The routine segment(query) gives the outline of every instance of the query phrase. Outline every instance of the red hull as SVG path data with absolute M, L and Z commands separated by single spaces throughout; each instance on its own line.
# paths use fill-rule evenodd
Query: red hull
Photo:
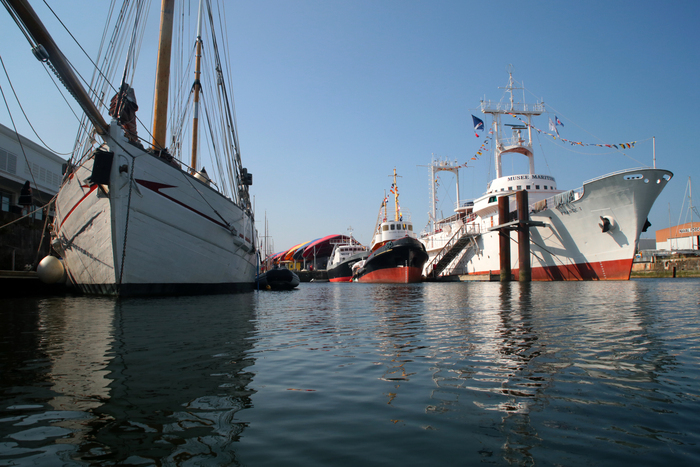
M 570 281 L 593 280 L 629 280 L 633 261 L 633 259 L 624 259 L 601 262 L 570 265 L 563 265 L 555 267 L 538 267 L 532 268 L 531 277 L 532 281 Z M 483 271 L 471 273 L 475 275 L 480 275 L 492 273 L 498 274 L 497 270 L 495 271 Z M 519 280 L 519 269 L 513 269 L 512 272 L 515 280 Z
M 557 267 L 535 268 L 532 269 L 532 280 L 540 281 L 567 280 L 629 280 L 633 261 L 631 257 L 630 259 L 619 260 L 571 265 L 562 265 Z M 519 271 L 515 270 L 514 274 L 517 280 Z
M 358 282 L 369 283 L 414 283 L 422 281 L 422 269 L 414 267 L 395 267 L 381 269 L 370 272 L 360 277 Z
M 338 277 L 331 279 L 329 279 L 329 282 L 350 282 L 352 281 L 352 277 L 350 276 L 346 277 Z

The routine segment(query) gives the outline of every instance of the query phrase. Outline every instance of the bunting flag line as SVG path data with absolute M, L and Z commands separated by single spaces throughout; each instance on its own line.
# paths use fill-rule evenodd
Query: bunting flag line
M 529 124 L 514 113 L 507 113 L 516 118 L 525 125 L 528 126 L 538 132 L 552 137 L 555 139 L 559 138 L 559 139 L 572 145 L 604 147 L 618 149 L 623 148 L 633 148 L 638 141 L 627 142 L 625 143 L 609 144 L 583 143 L 583 142 L 569 140 L 565 138 L 560 137 L 555 124 L 549 118 L 550 130 L 555 132 L 557 134 L 549 133 Z M 559 124 L 562 126 L 561 121 Z M 555 115 L 555 119 L 558 120 Z
M 489 149 L 485 146 L 490 143 L 491 140 L 488 138 L 484 140 L 484 141 L 479 149 L 476 153 L 470 160 L 477 160 L 479 156 L 483 154 L 481 153 L 488 151 Z M 467 166 L 466 162 L 463 166 L 465 167 Z M 492 133 L 492 132 L 493 131 L 489 132 Z
M 555 124 L 554 123 L 550 117 L 549 120 L 549 127 L 550 131 L 552 131 L 556 133 L 557 137 L 559 137 L 559 134 Z
M 484 121 L 473 115 L 472 115 L 474 126 L 475 133 L 476 137 L 479 137 L 478 133 L 476 133 L 476 132 L 485 130 L 484 129 Z

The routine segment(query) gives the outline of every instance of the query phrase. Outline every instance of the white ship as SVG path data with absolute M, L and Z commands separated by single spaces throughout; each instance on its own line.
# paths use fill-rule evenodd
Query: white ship
M 488 184 L 486 193 L 474 200 L 459 201 L 459 164 L 433 160 L 431 166 L 432 202 L 433 208 L 428 230 L 420 238 L 430 256 L 424 268 L 424 275 L 427 279 L 465 275 L 488 275 L 500 273 L 499 232 L 496 227 L 508 224 L 499 219 L 498 198 L 506 196 L 509 200 L 509 213 L 516 211 L 516 192 L 525 191 L 529 200 L 529 220 L 520 221 L 529 223 L 531 280 L 628 280 L 640 235 L 649 226 L 647 216 L 654 202 L 673 175 L 670 171 L 651 168 L 639 168 L 612 173 L 583 183 L 581 188 L 565 191 L 558 188 L 554 177 L 536 172 L 532 147 L 532 118 L 546 111 L 543 102 L 535 105 L 514 102 L 513 93 L 515 86 L 511 73 L 507 90 L 511 98 L 508 102 L 481 101 L 481 111 L 492 116 L 496 178 Z M 458 201 L 453 215 L 440 220 L 436 219 L 435 181 L 438 171 L 449 171 L 456 174 Z M 503 154 L 518 154 L 529 159 L 529 173 L 503 175 L 501 160 Z M 518 233 L 510 231 L 510 268 L 515 279 L 520 279 Z M 501 115 L 518 116 L 524 124 L 503 126 Z M 511 215 L 510 225 L 518 225 Z
M 327 274 L 329 282 L 352 282 L 352 269 L 355 264 L 367 258 L 369 254 L 369 249 L 358 242 L 352 236 L 352 231 L 349 236 L 337 241 L 330 241 L 334 246 L 327 264 Z
M 78 145 L 56 198 L 52 245 L 62 257 L 69 280 L 84 293 L 116 295 L 145 295 L 219 293 L 250 289 L 254 287 L 256 268 L 256 234 L 248 190 L 252 177 L 241 164 L 236 125 L 227 89 L 229 85 L 216 49 L 210 50 L 209 61 L 217 69 L 211 76 L 203 75 L 200 66 L 203 34 L 208 44 L 214 43 L 214 12 L 200 8 L 196 39 L 192 41 L 195 54 L 194 84 L 172 80 L 186 88 L 184 94 L 194 106 L 192 129 L 192 157 L 187 163 L 179 161 L 183 147 L 177 133 L 166 138 L 171 37 L 167 37 L 173 28 L 173 0 L 163 0 L 152 141 L 147 149 L 136 136 L 136 117 L 113 109 L 124 109 L 124 104 L 136 99 L 122 76 L 115 86 L 100 73 L 90 87 L 90 94 L 84 90 L 64 57 L 28 3 L 22 0 L 7 0 L 6 5 L 21 22 L 32 39 L 33 53 L 55 70 L 86 113 L 89 123 L 80 126 L 94 129 L 99 141 Z M 200 88 L 210 85 L 208 98 L 220 97 L 221 126 L 209 119 L 216 116 L 204 111 L 209 127 L 223 139 L 197 143 Z M 197 163 L 197 149 L 208 144 L 220 170 L 213 181 Z M 141 33 L 144 13 L 136 6 L 125 5 L 116 24 L 123 29 L 130 23 Z M 112 99 L 111 123 L 104 121 L 105 104 L 116 90 L 122 91 Z M 139 35 L 127 32 L 134 45 L 141 42 Z M 185 132 L 183 122 L 178 131 Z

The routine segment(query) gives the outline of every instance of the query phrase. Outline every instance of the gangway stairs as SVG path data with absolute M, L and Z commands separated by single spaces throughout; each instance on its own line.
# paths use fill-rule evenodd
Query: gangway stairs
M 428 277 L 434 279 L 440 276 L 453 261 L 457 256 L 470 246 L 476 246 L 475 238 L 480 235 L 479 226 L 472 224 L 463 224 L 455 233 L 445 245 L 431 261 L 427 265 L 426 270 L 429 271 Z

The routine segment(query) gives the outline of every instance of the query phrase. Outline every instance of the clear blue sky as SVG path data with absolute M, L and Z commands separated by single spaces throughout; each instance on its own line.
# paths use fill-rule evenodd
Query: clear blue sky
M 555 176 L 560 189 L 578 188 L 587 180 L 612 171 L 652 164 L 652 136 L 656 136 L 657 167 L 671 170 L 676 175 L 652 209 L 650 233 L 678 222 L 689 175 L 695 184 L 695 205 L 700 204 L 700 166 L 695 141 L 699 95 L 700 34 L 697 25 L 699 2 L 605 1 L 570 2 L 337 0 L 232 0 L 226 2 L 237 114 L 244 165 L 254 174 L 253 193 L 260 233 L 266 212 L 276 251 L 352 227 L 356 238 L 367 244 L 394 166 L 400 174 L 401 207 L 410 210 L 417 232 L 428 223 L 429 199 L 428 165 L 432 154 L 472 165 L 461 174 L 461 198 L 475 198 L 485 191 L 491 164 L 489 157 L 469 161 L 481 144 L 472 131 L 471 114 L 477 115 L 480 98 L 499 100 L 508 78 L 506 67 L 512 63 L 515 77 L 526 86 L 528 102 L 542 97 L 550 112 L 535 120 L 535 125 L 546 130 L 548 117 L 558 116 L 565 125 L 559 132 L 567 139 L 589 143 L 639 142 L 623 153 L 605 149 L 572 147 L 542 136 L 535 143 L 537 172 Z M 4 10 L 0 12 L 1 54 L 30 119 L 43 140 L 60 153 L 70 151 L 78 124 L 44 72 L 31 55 L 27 43 Z M 95 55 L 108 2 L 48 0 L 84 47 Z M 455 201 L 452 176 L 442 175 L 441 211 L 446 215 Z M 152 87 L 137 88 L 141 118 L 149 119 Z M 89 75 L 88 66 L 63 35 L 57 34 L 69 57 Z M 37 141 L 14 102 L 10 107 L 20 133 Z M 14 100 L 3 72 L 0 81 L 7 99 Z M 11 127 L 7 110 L 2 103 L 0 122 Z M 35 8 L 43 15 L 46 7 L 34 0 Z M 59 31 L 54 22 L 46 20 L 51 31 Z M 149 26 L 157 31 L 155 16 Z M 142 55 L 141 62 L 156 60 Z

